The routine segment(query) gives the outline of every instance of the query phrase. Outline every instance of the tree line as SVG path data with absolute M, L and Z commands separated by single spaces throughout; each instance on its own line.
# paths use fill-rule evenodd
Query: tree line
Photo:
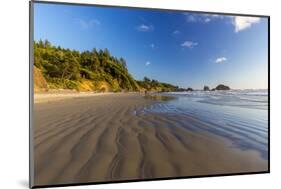
M 40 40 L 38 42 L 34 41 L 34 66 L 41 72 L 47 83 L 49 89 L 70 89 L 81 90 L 83 87 L 89 90 L 98 91 L 98 90 L 118 92 L 121 91 L 174 91 L 185 90 L 167 83 L 160 82 L 156 80 L 152 80 L 146 77 L 141 81 L 135 80 L 128 70 L 126 61 L 123 57 L 118 58 L 112 55 L 111 54 L 108 49 L 98 50 L 94 48 L 90 51 L 86 51 L 80 52 L 76 50 L 72 50 L 53 45 L 47 40 L 44 41 Z

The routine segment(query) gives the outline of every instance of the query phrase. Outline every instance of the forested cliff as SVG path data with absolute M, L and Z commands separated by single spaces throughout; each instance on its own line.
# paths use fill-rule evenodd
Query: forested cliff
M 136 81 L 129 72 L 124 58 L 118 58 L 110 54 L 109 49 L 100 50 L 94 49 L 91 51 L 80 52 L 75 50 L 66 49 L 59 46 L 54 46 L 48 41 L 43 41 L 34 42 L 34 88 L 35 92 L 46 91 L 53 89 L 70 89 L 80 91 L 114 92 L 129 91 L 153 91 L 157 92 L 174 91 L 178 91 L 185 90 L 171 84 L 161 82 L 144 77 L 143 81 Z

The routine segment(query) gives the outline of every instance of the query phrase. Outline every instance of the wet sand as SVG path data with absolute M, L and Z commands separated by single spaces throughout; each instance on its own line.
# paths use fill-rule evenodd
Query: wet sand
M 66 184 L 74 183 L 95 182 L 173 177 L 220 174 L 267 171 L 267 160 L 262 159 L 258 152 L 249 150 L 241 150 L 233 146 L 230 140 L 207 132 L 194 129 L 196 125 L 204 123 L 191 117 L 161 113 L 137 114 L 135 112 L 156 102 L 152 99 L 146 99 L 137 94 L 107 94 L 80 98 L 62 99 L 55 101 L 47 101 L 34 104 L 34 150 L 35 172 L 34 185 L 41 185 Z

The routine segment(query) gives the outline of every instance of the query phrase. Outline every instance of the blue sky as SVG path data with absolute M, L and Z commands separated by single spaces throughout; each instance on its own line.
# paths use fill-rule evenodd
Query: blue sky
M 119 8 L 85 6 L 35 3 L 34 28 L 34 34 L 35 40 L 48 39 L 52 44 L 81 51 L 87 50 L 108 48 L 112 55 L 125 58 L 130 73 L 137 79 L 143 79 L 144 76 L 183 87 L 192 87 L 201 90 L 205 84 L 212 88 L 219 84 L 225 84 L 235 89 L 267 89 L 268 39 L 267 18 L 228 16 L 212 14 L 202 14 L 187 12 L 183 12 L 152 10 Z

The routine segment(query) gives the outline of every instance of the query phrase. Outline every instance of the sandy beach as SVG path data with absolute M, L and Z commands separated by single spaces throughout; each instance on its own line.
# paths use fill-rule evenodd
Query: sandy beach
M 158 113 L 139 114 L 135 112 L 158 102 L 152 99 L 145 98 L 139 94 L 108 94 L 104 95 L 90 95 L 81 97 L 69 98 L 63 97 L 53 102 L 50 97 L 43 97 L 34 104 L 34 137 L 35 185 L 62 184 L 93 182 L 172 177 L 249 172 L 267 171 L 267 161 L 261 158 L 257 151 L 251 150 L 243 150 L 233 147 L 231 141 L 226 138 L 204 131 L 198 131 L 194 129 L 198 125 L 208 127 L 206 123 L 189 116 Z
M 102 95 L 102 96 L 111 94 L 115 94 L 114 93 L 108 92 L 103 93 L 89 92 L 78 92 L 70 91 L 66 92 L 65 90 L 62 92 L 57 92 L 59 91 L 54 92 L 36 93 L 34 95 L 34 103 L 43 103 L 55 101 L 59 100 L 63 100 L 68 99 L 75 98 L 98 96 Z

